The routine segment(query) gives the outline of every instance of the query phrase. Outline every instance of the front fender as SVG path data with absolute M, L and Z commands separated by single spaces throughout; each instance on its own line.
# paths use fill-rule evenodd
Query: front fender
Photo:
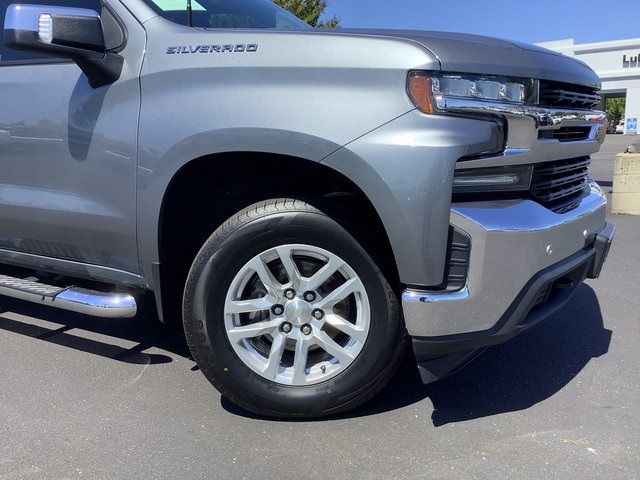
M 430 286 L 438 285 L 443 281 L 448 239 L 453 178 L 456 163 L 461 157 L 494 148 L 499 126 L 493 122 L 463 118 L 427 115 L 412 111 L 345 146 L 324 159 L 322 163 L 335 169 L 349 178 L 364 192 L 376 209 L 384 225 L 393 250 L 401 281 L 406 284 Z
M 213 161 L 219 161 L 214 157 L 219 154 L 245 152 L 255 152 L 284 155 L 317 162 L 341 147 L 330 141 L 298 132 L 261 128 L 228 128 L 201 132 L 184 139 L 174 145 L 161 155 L 153 151 L 141 151 L 138 173 L 138 234 L 141 265 L 147 279 L 153 279 L 151 266 L 159 260 L 158 238 L 159 224 L 164 196 L 172 180 L 179 171 L 193 160 L 211 155 Z

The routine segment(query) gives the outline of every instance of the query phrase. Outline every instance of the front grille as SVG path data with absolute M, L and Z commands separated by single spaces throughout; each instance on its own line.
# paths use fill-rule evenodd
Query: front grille
M 568 142 L 585 140 L 589 138 L 592 127 L 588 126 L 584 127 L 577 127 L 563 127 L 551 130 L 540 130 L 538 137 L 542 140 L 556 140 L 560 142 Z
M 539 202 L 557 213 L 563 213 L 575 207 L 588 185 L 587 181 L 590 162 L 590 157 L 580 157 L 572 159 L 547 162 L 535 164 L 530 191 L 532 196 Z
M 579 109 L 593 109 L 600 103 L 601 98 L 593 88 L 570 84 L 547 81 L 542 80 L 540 84 L 539 105 L 546 107 L 566 108 Z

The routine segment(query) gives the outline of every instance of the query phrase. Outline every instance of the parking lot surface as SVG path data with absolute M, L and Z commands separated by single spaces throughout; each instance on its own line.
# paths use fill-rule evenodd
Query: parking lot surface
M 223 400 L 196 369 L 178 330 L 160 325 L 150 308 L 133 320 L 107 321 L 0 298 L 0 479 L 144 478 L 273 479 L 424 479 L 514 478 L 523 479 L 640 479 L 640 217 L 610 216 L 619 232 L 601 279 L 582 285 L 568 306 L 539 326 L 508 343 L 489 349 L 467 368 L 435 385 L 422 386 L 414 365 L 409 360 L 387 388 L 366 405 L 343 417 L 311 422 L 270 421 L 253 417 Z M 594 157 L 592 175 L 610 192 L 613 154 L 622 150 L 630 137 L 609 136 L 602 152 Z

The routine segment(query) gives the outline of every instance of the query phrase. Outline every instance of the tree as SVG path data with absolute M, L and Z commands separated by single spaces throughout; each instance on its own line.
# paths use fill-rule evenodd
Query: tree
M 618 97 L 614 98 L 606 98 L 606 116 L 609 123 L 611 125 L 617 126 L 622 118 L 624 117 L 625 111 L 626 102 L 624 97 Z
M 321 28 L 335 28 L 340 26 L 340 18 L 334 16 L 331 18 L 324 20 L 321 19 L 327 7 L 327 0 L 272 0 L 278 5 L 288 10 L 298 17 L 311 25 L 311 26 Z

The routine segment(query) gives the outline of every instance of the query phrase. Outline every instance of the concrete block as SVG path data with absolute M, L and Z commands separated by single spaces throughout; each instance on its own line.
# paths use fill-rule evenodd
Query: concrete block
M 614 164 L 613 186 L 612 203 L 611 207 L 613 213 L 619 213 L 636 215 L 640 215 L 640 154 L 618 154 L 615 159 Z

